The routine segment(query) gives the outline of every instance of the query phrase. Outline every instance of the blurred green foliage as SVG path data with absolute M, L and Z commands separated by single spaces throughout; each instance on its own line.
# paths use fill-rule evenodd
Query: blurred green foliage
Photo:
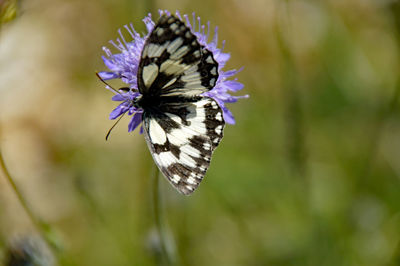
M 1 24 L 6 23 L 11 21 L 17 16 L 18 10 L 17 5 L 18 7 L 18 1 L 16 0 L 2 0 L 0 3 L 0 27 L 1 25 Z
M 117 29 L 131 22 L 139 32 L 146 32 L 141 19 L 150 11 L 157 17 L 156 8 L 191 14 L 194 10 L 203 20 L 219 26 L 220 40 L 226 40 L 225 50 L 232 54 L 226 69 L 245 67 L 237 77 L 245 86 L 243 93 L 251 97 L 230 106 L 238 124 L 226 127 L 224 139 L 215 153 L 210 169 L 198 190 L 190 198 L 179 195 L 164 179 L 160 180 L 162 213 L 167 233 L 167 244 L 174 265 L 333 265 L 400 265 L 400 111 L 399 107 L 400 75 L 400 2 L 396 0 L 304 0 L 194 1 L 174 0 L 162 1 L 28 0 L 21 4 L 22 16 L 3 26 L 0 38 L 0 95 L 1 148 L 10 170 L 33 211 L 56 231 L 63 248 L 55 253 L 60 265 L 162 265 L 159 241 L 155 232 L 152 197 L 153 162 L 141 134 L 127 132 L 128 119 L 124 119 L 106 143 L 103 138 L 112 122 L 106 119 L 115 104 L 109 100 L 111 96 L 93 72 L 106 69 L 101 60 L 101 47 L 117 37 Z M 30 223 L 5 180 L 0 176 L 0 248 L 5 252 L 7 243 L 14 235 L 29 232 Z

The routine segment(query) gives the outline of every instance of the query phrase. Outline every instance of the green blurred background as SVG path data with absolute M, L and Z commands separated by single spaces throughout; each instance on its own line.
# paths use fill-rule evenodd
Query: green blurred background
M 150 11 L 156 19 L 158 8 L 190 14 L 194 12 L 213 27 L 218 25 L 220 41 L 226 40 L 225 51 L 232 53 L 226 69 L 245 67 L 236 77 L 246 86 L 241 93 L 251 96 L 230 106 L 238 123 L 226 126 L 224 139 L 215 153 L 209 170 L 199 189 L 190 197 L 181 196 L 165 180 L 161 178 L 161 211 L 169 255 L 173 265 L 400 265 L 400 109 L 398 104 L 400 87 L 400 0 L 328 0 L 324 1 L 290 0 L 205 0 L 196 2 L 185 0 L 150 1 L 72 0 L 27 0 L 20 2 L 1 0 L 0 63 L 0 142 L 2 155 L 13 178 L 33 213 L 50 227 L 52 241 L 59 246 L 53 252 L 59 265 L 162 265 L 159 240 L 155 228 L 152 193 L 154 165 L 142 135 L 127 132 L 128 118 L 123 119 L 106 143 L 103 137 L 113 122 L 108 120 L 108 114 L 117 104 L 110 100 L 111 94 L 95 76 L 95 71 L 107 70 L 101 59 L 102 47 L 118 37 L 117 29 L 131 22 L 139 32 L 146 32 L 141 19 Z M 0 261 L 5 260 L 9 243 L 16 238 L 34 234 L 36 230 L 4 175 L 0 171 Z

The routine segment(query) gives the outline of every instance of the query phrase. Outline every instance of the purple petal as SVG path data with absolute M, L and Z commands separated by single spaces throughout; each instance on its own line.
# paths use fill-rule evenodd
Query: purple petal
M 136 112 L 133 116 L 128 126 L 128 132 L 131 132 L 135 130 L 138 125 L 142 122 L 142 112 Z
M 114 101 L 123 101 L 127 100 L 127 97 L 125 97 L 121 94 L 117 94 L 113 96 L 112 99 Z
M 126 105 L 125 102 L 123 103 L 118 106 L 110 113 L 109 118 L 111 120 L 115 119 L 124 113 L 129 109 Z
M 224 106 L 222 106 L 223 114 L 224 119 L 226 123 L 231 124 L 235 124 L 235 120 L 233 114 Z
M 108 80 L 112 79 L 119 78 L 119 75 L 117 73 L 104 71 L 102 72 L 98 72 L 99 76 L 104 80 Z
M 219 61 L 219 65 L 223 64 L 224 65 L 230 58 L 230 54 L 228 53 L 221 53 L 217 54 L 215 58 L 217 61 L 218 63 Z
M 110 70 L 115 71 L 119 68 L 118 67 L 115 61 L 111 59 L 111 58 L 115 56 L 113 56 L 110 58 L 104 57 L 106 56 L 102 56 L 102 59 L 104 63 Z
M 229 96 L 223 101 L 226 103 L 233 103 L 237 102 L 238 98 L 235 96 L 231 96 L 228 94 Z
M 243 84 L 238 82 L 234 80 L 228 80 L 223 82 L 224 86 L 226 86 L 227 89 L 234 92 L 238 91 L 242 89 L 243 89 L 244 85 Z
M 238 70 L 235 69 L 224 72 L 225 71 L 220 71 L 220 75 L 224 77 L 225 79 L 227 78 L 235 75 L 243 70 L 243 67 Z
M 155 25 L 156 24 L 152 21 L 151 14 L 148 15 L 148 16 L 143 19 L 143 23 L 144 22 L 148 32 L 150 33 L 153 29 Z

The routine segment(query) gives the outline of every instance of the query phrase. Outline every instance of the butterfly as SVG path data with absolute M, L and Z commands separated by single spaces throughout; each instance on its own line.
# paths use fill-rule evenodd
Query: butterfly
M 164 14 L 157 22 L 146 40 L 142 50 L 137 73 L 137 84 L 140 95 L 133 100 L 133 106 L 143 110 L 142 116 L 144 136 L 152 156 L 159 169 L 172 185 L 180 192 L 186 195 L 191 194 L 199 185 L 209 167 L 212 155 L 222 138 L 225 123 L 222 110 L 214 99 L 201 95 L 213 89 L 218 79 L 218 64 L 212 53 L 200 44 L 196 36 L 185 23 L 173 15 Z

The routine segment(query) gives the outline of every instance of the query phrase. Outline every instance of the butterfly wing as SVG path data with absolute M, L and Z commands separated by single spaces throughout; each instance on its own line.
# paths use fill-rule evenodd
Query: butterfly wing
M 164 15 L 159 20 L 147 39 L 144 46 L 138 70 L 138 86 L 141 94 L 169 96 L 192 97 L 212 89 L 215 85 L 218 78 L 218 64 L 213 57 L 212 53 L 199 44 L 197 38 L 183 22 L 177 17 Z
M 218 64 L 213 57 L 212 53 L 198 43 L 197 38 L 183 22 L 177 17 L 164 15 L 159 20 L 145 42 L 138 70 L 138 83 L 139 91 L 147 101 L 143 116 L 143 127 L 146 140 L 154 160 L 161 171 L 178 191 L 186 195 L 191 193 L 196 189 L 203 178 L 210 164 L 212 154 L 222 138 L 224 125 L 223 114 L 216 101 L 210 98 L 201 96 L 202 93 L 211 90 L 215 85 L 218 78 Z
M 159 112 L 149 112 L 145 113 L 143 118 L 144 124 L 144 132 L 146 140 L 154 160 L 161 171 L 175 188 L 182 193 L 187 195 L 192 193 L 196 189 L 203 178 L 210 164 L 211 157 L 213 152 L 223 137 L 224 122 L 221 109 L 213 99 L 206 97 L 199 97 L 197 101 L 191 102 L 165 104 Z

